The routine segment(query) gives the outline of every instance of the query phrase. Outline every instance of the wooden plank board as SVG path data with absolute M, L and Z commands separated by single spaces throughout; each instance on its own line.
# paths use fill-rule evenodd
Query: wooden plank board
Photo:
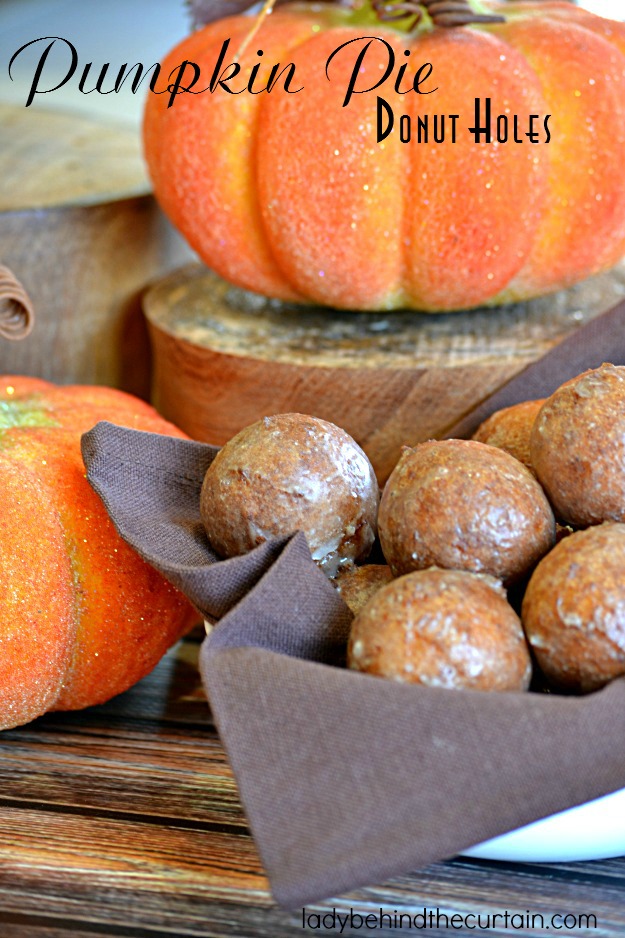
M 293 912 L 278 909 L 272 901 L 263 867 L 249 833 L 226 756 L 213 726 L 196 668 L 200 631 L 173 649 L 147 679 L 109 703 L 77 713 L 49 714 L 27 726 L 0 733 L 0 936 L 6 938 L 84 938 L 99 935 L 139 938 L 234 936 L 278 938 L 319 931 L 303 924 L 302 915 L 356 912 L 360 915 L 386 913 L 494 914 L 543 915 L 547 921 L 553 913 L 596 914 L 600 938 L 615 938 L 625 933 L 625 859 L 575 864 L 522 865 L 455 859 L 376 885 Z M 399 934 L 424 934 L 421 928 L 389 927 L 387 923 L 373 934 L 395 938 Z M 514 933 L 528 938 L 538 932 L 530 927 L 515 927 Z M 456 935 L 476 933 L 454 929 Z

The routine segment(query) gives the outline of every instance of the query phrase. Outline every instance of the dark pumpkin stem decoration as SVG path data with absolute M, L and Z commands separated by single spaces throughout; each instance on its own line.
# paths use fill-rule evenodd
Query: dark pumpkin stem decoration
M 414 28 L 421 20 L 425 10 L 435 26 L 451 27 L 462 26 L 474 23 L 493 23 L 506 21 L 503 16 L 491 14 L 481 14 L 474 11 L 466 0 L 372 0 L 372 6 L 381 22 L 397 21 L 408 16 L 414 17 L 409 28 Z
M 499 15 L 481 14 L 474 11 L 467 0 L 371 0 L 371 4 L 380 21 L 385 22 L 397 21 L 412 15 L 411 29 L 421 20 L 425 10 L 435 25 L 449 27 L 467 25 L 473 23 L 489 23 L 505 21 L 505 17 Z M 194 27 L 198 28 L 220 18 L 241 13 L 253 6 L 253 0 L 187 0 Z M 323 2 L 331 2 L 348 8 L 357 6 L 357 0 L 323 0 Z M 272 0 L 264 5 L 268 9 L 282 5 L 289 0 Z

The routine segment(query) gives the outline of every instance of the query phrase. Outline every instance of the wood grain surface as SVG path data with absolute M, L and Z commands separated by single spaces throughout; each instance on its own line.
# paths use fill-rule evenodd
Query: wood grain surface
M 0 372 L 33 375 L 62 383 L 106 384 L 147 396 L 149 392 L 149 345 L 138 298 L 146 284 L 192 255 L 167 223 L 151 195 L 142 162 L 139 136 L 135 131 L 72 115 L 0 104 L 0 263 L 10 268 L 28 292 L 35 309 L 35 326 L 28 337 L 17 343 L 0 339 Z
M 49 714 L 27 726 L 0 733 L 0 935 L 4 938 L 78 938 L 101 935 L 143 938 L 232 936 L 270 938 L 320 933 L 312 926 L 302 927 L 302 910 L 284 911 L 274 905 L 261 863 L 248 830 L 230 768 L 213 726 L 196 667 L 201 631 L 197 631 L 168 654 L 150 677 L 107 704 L 75 713 Z M 625 859 L 566 864 L 522 865 L 456 858 L 383 884 L 373 885 L 307 908 L 305 915 L 355 911 L 359 914 L 440 912 L 445 915 L 475 913 L 543 914 L 547 923 L 553 914 L 596 915 L 597 929 L 569 929 L 568 934 L 615 938 L 625 933 Z M 385 927 L 369 932 L 390 938 L 399 934 L 476 934 L 476 930 Z M 513 931 L 524 938 L 544 932 L 523 926 Z M 483 934 L 508 935 L 512 932 L 492 928 Z M 346 929 L 343 934 L 363 934 L 363 929 Z
M 142 159 L 138 135 L 133 127 L 108 123 L 78 115 L 44 109 L 26 108 L 0 103 L 0 212 L 97 203 L 147 194 L 151 191 Z
M 482 309 L 452 314 L 432 315 L 409 312 L 360 312 L 317 309 L 277 303 L 230 287 L 204 267 L 192 264 L 172 273 L 148 290 L 143 299 L 153 351 L 152 399 L 163 414 L 196 439 L 220 445 L 245 426 L 266 415 L 292 411 L 310 414 L 332 421 L 347 430 L 366 451 L 383 483 L 398 460 L 402 445 L 411 445 L 443 434 L 475 406 L 581 325 L 622 298 L 625 291 L 625 266 L 553 296 L 499 309 Z

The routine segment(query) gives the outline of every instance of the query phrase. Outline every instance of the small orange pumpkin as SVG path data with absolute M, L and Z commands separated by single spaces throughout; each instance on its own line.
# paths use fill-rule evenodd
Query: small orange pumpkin
M 612 265 L 625 253 L 625 26 L 556 0 L 480 1 L 480 10 L 503 16 L 506 20 L 445 29 L 424 15 L 412 30 L 378 23 L 363 0 L 353 10 L 335 4 L 287 3 L 276 9 L 246 46 L 253 21 L 242 15 L 217 21 L 185 38 L 161 64 L 166 77 L 186 59 L 202 69 L 196 93 L 179 94 L 170 108 L 168 93 L 148 94 L 144 126 L 145 155 L 157 197 L 170 218 L 209 267 L 233 283 L 268 296 L 345 308 L 411 308 L 440 311 L 513 301 L 557 290 Z M 342 105 L 357 55 L 370 37 L 383 37 L 395 54 L 395 69 L 384 84 Z M 219 76 L 242 47 L 240 76 L 229 84 L 238 94 L 206 90 L 226 39 L 231 40 Z M 284 91 L 284 75 L 270 92 L 252 93 L 244 87 L 254 65 L 263 62 L 255 88 L 262 88 L 273 65 L 295 65 L 294 94 Z M 359 89 L 371 88 L 390 60 L 386 45 L 374 40 L 362 61 Z M 474 125 L 475 99 L 481 99 L 483 117 L 486 97 L 491 99 L 492 142 L 478 142 L 468 130 Z M 377 97 L 383 97 L 395 114 L 395 128 L 384 141 L 376 142 Z M 430 62 L 433 72 L 420 88 L 429 94 L 405 93 L 419 66 Z M 433 142 L 434 115 L 448 119 L 443 141 Z M 429 142 L 417 142 L 418 119 L 429 115 Z M 411 119 L 412 139 L 406 144 L 399 139 L 401 116 Z M 499 115 L 508 130 L 507 143 L 497 141 Z M 393 89 L 401 65 L 408 64 L 398 93 Z M 349 40 L 358 40 L 331 59 L 332 53 Z M 458 114 L 454 141 L 450 119 Z M 533 129 L 539 142 L 525 136 Z
M 145 403 L 119 391 L 106 388 L 73 386 L 59 387 L 33 377 L 0 377 L 0 729 L 23 724 L 49 710 L 70 710 L 105 701 L 145 676 L 174 642 L 197 621 L 197 614 L 179 593 L 120 539 L 100 500 L 86 480 L 80 445 L 81 434 L 102 419 L 138 429 L 179 436 L 184 436 Z

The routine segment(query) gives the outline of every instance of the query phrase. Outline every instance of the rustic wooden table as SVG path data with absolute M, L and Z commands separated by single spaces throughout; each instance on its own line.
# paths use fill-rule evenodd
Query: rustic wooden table
M 232 774 L 213 726 L 196 667 L 202 633 L 198 630 L 169 653 L 153 674 L 126 693 L 104 705 L 76 713 L 47 715 L 28 726 L 0 733 L 0 938 L 85 938 L 97 935 L 155 938 L 197 936 L 292 936 L 296 934 L 339 933 L 341 925 L 323 931 L 319 925 L 332 926 L 332 913 L 361 915 L 433 913 L 426 931 L 420 918 L 409 928 L 405 919 L 383 919 L 382 927 L 360 925 L 357 916 L 341 933 L 476 935 L 477 913 L 503 916 L 485 934 L 530 936 L 557 930 L 575 935 L 625 936 L 625 858 L 574 864 L 515 865 L 456 858 L 400 878 L 290 913 L 275 906 L 241 807 Z M 596 916 L 597 928 L 585 928 L 585 915 Z M 466 927 L 451 917 L 454 913 L 468 917 Z

